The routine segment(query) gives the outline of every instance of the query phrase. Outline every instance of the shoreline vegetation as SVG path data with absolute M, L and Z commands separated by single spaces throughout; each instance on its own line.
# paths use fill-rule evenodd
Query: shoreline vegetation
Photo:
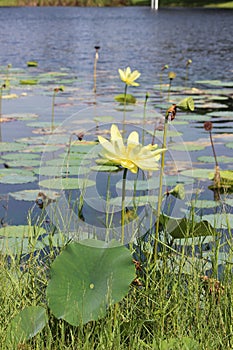
M 74 6 L 87 7 L 91 6 L 96 7 L 102 7 L 109 6 L 107 7 L 128 6 L 150 6 L 150 0 L 87 0 L 0 0 L 0 7 L 8 7 L 27 6 L 31 6 L 35 7 L 40 6 Z M 160 0 L 160 7 L 172 7 L 205 8 L 214 8 L 233 9 L 233 1 L 229 1 L 221 0 L 217 1 L 209 0 L 196 0 L 192 1 L 188 0 Z

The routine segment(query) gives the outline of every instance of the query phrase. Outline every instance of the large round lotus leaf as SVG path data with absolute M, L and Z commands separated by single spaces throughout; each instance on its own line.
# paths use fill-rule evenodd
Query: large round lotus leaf
M 128 249 L 123 246 L 106 247 L 104 242 L 91 240 L 87 240 L 82 243 L 70 243 L 55 260 L 52 265 L 51 270 L 51 280 L 49 281 L 46 293 L 49 307 L 54 315 L 59 319 L 64 319 L 70 324 L 75 326 L 82 325 L 92 320 L 97 320 L 105 315 L 108 306 L 121 300 L 127 294 L 130 284 L 135 277 L 135 269 L 132 263 L 132 258 Z
M 199 168 L 201 169 L 195 168 L 193 169 L 188 169 L 183 171 L 182 170 L 180 174 L 184 176 L 192 177 L 197 178 L 204 179 L 208 179 L 209 177 L 210 172 L 211 174 L 211 169 L 207 169 Z
M 218 80 L 198 80 L 194 82 L 197 84 L 201 84 L 214 86 L 223 87 L 233 87 L 233 82 L 225 82 Z
M 230 119 L 233 118 L 233 111 L 215 111 L 207 113 L 207 115 L 213 117 L 211 116 L 220 117 L 226 117 Z
M 33 176 L 28 176 L 12 174 L 13 175 L 6 175 L 0 178 L 0 183 L 7 184 L 21 184 L 26 183 L 33 182 L 37 180 L 37 177 Z
M 0 228 L 0 236 L 9 237 L 25 238 L 27 237 L 36 236 L 36 237 L 45 233 L 46 232 L 44 228 L 36 226 L 24 225 L 16 225 L 10 226 L 11 225 Z
M 1 254 L 4 254 L 8 256 L 15 255 L 22 255 L 27 254 L 33 251 L 40 250 L 44 248 L 44 246 L 41 241 L 37 241 L 35 245 L 33 246 L 28 238 L 10 237 L 8 238 L 4 238 L 0 239 L 0 248 Z
M 167 133 L 167 137 L 178 137 L 182 135 L 182 133 L 175 130 L 168 130 Z M 158 130 L 157 132 L 156 130 L 156 137 L 163 137 L 163 131 Z M 154 134 L 154 130 L 153 132 L 149 131 L 147 132 L 152 135 Z
M 65 190 L 78 189 L 84 189 L 87 187 L 95 186 L 96 184 L 96 182 L 91 180 L 79 178 L 60 178 L 56 179 L 49 179 L 43 180 L 39 182 L 39 186 L 42 187 L 53 189 Z
M 129 94 L 119 94 L 114 97 L 114 100 L 122 104 L 126 103 L 127 104 L 134 104 L 136 103 L 136 99 L 133 95 Z M 93 119 L 96 120 L 96 118 Z
M 103 123 L 107 123 L 112 121 L 113 119 L 113 117 L 111 116 L 98 116 L 94 118 L 95 123 L 96 122 Z
M 213 102 L 209 102 L 201 103 L 203 102 L 197 103 L 197 101 L 195 105 L 197 109 L 198 108 L 212 109 L 217 108 L 215 109 L 224 108 L 228 108 L 228 106 L 224 104 Z
M 51 126 L 51 122 L 30 122 L 32 123 L 28 123 L 27 126 L 37 128 L 50 128 Z M 54 122 L 53 126 L 56 127 L 61 125 L 60 123 L 56 123 Z
M 61 145 L 39 145 L 35 146 L 26 148 L 25 149 L 24 151 L 30 153 L 30 152 L 33 153 L 37 153 L 52 152 L 56 152 L 59 148 L 63 148 L 65 146 Z
M 40 155 L 36 154 L 31 154 L 25 153 L 19 152 L 21 153 L 10 153 L 3 156 L 1 157 L 5 160 L 16 161 L 20 160 L 19 159 L 24 161 L 25 160 L 32 160 L 40 158 Z
M 98 143 L 96 142 L 91 142 L 79 141 L 81 142 L 77 142 L 73 143 L 70 149 L 70 152 L 73 153 L 73 152 L 78 153 L 87 153 L 91 151 Z
M 0 142 L 0 146 L 1 152 L 5 152 L 18 151 L 24 149 L 25 149 L 25 145 L 20 144 L 15 142 L 11 143 L 5 142 Z
M 41 306 L 28 306 L 18 313 L 11 321 L 7 329 L 7 340 L 11 343 L 12 349 L 19 348 L 16 346 L 23 343 L 27 340 L 32 338 L 44 328 L 48 321 L 47 312 L 46 314 L 46 309 Z
M 207 220 L 213 227 L 217 229 L 220 228 L 227 229 L 231 229 L 233 226 L 233 215 L 231 214 L 221 213 L 218 213 L 214 214 L 204 215 L 202 218 L 202 220 Z
M 201 156 L 197 158 L 199 161 L 207 163 L 215 163 L 215 158 L 212 156 Z M 219 163 L 233 163 L 233 157 L 222 156 L 218 156 L 217 159 Z

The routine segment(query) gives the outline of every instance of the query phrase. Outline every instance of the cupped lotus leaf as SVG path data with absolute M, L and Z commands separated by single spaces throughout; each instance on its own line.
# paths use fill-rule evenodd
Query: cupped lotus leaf
M 219 118 L 225 117 L 230 119 L 233 118 L 233 111 L 227 110 L 229 111 L 215 111 L 207 113 L 207 115 L 213 117 L 211 116 L 217 117 L 221 117 Z
M 182 110 L 187 111 L 187 110 L 194 111 L 194 101 L 192 97 L 186 97 L 177 104 L 177 107 Z
M 204 215 L 201 220 L 205 220 L 207 221 L 216 229 L 231 229 L 233 226 L 233 215 L 229 213 L 217 213 L 213 214 Z
M 105 123 L 112 122 L 113 119 L 115 119 L 111 116 L 96 116 L 98 117 L 94 117 L 94 121 L 98 123 Z
M 197 158 L 199 162 L 200 161 L 206 163 L 215 163 L 215 158 L 212 156 L 201 156 Z M 233 157 L 222 156 L 218 156 L 217 159 L 219 163 L 233 163 Z
M 191 169 L 189 169 L 181 171 L 181 175 L 191 177 L 202 179 L 208 179 L 211 172 L 211 169 L 207 169 L 199 168 L 201 169 L 195 168 Z
M 204 200 L 193 200 L 189 203 L 187 202 L 186 204 L 191 207 L 200 208 L 198 209 L 214 208 L 220 205 L 221 203 L 217 201 L 210 200 L 206 200 L 202 199 Z
M 13 350 L 22 345 L 25 341 L 30 339 L 40 332 L 41 332 L 48 322 L 48 318 L 47 313 L 45 308 L 41 306 L 28 306 L 19 312 L 10 322 L 6 332 L 8 341 L 11 345 Z
M 119 94 L 114 97 L 115 101 L 116 101 L 122 104 L 126 103 L 127 104 L 134 104 L 136 103 L 136 99 L 133 95 L 129 94 Z
M 1 177 L 0 179 L 0 183 L 5 184 L 22 184 L 36 181 L 37 179 L 37 177 L 33 176 L 27 176 L 15 174 L 12 174 L 13 172 L 12 170 L 11 174 L 12 175 L 6 175 Z
M 28 67 L 37 67 L 38 66 L 38 62 L 36 61 L 28 61 L 27 64 Z
M 38 226 L 24 225 L 10 225 L 0 228 L 0 236 L 4 237 L 21 238 L 27 238 L 33 236 L 39 236 L 45 233 L 46 232 L 44 228 Z
M 84 189 L 87 187 L 91 187 L 96 185 L 96 182 L 88 179 L 78 178 L 58 178 L 56 179 L 53 178 L 49 179 L 43 180 L 39 182 L 39 186 L 51 189 L 64 190 L 80 189 Z
M 177 184 L 175 187 L 168 191 L 168 194 L 174 196 L 176 198 L 183 200 L 185 197 L 185 189 L 183 184 Z
M 197 151 L 205 149 L 208 145 L 207 143 L 201 144 L 200 144 L 193 142 L 184 142 L 180 144 L 174 144 L 170 146 L 170 149 L 178 151 L 186 151 L 184 152 L 191 151 Z
M 63 319 L 72 325 L 77 326 L 85 324 L 90 321 L 104 317 L 109 306 L 119 301 L 127 294 L 130 284 L 135 277 L 135 269 L 132 263 L 132 258 L 128 249 L 123 246 L 117 246 L 109 247 L 103 242 L 91 240 L 86 240 L 82 243 L 72 243 L 67 245 L 60 255 L 56 258 L 51 267 L 51 277 L 46 292 L 48 304 L 51 311 L 58 319 Z
M 40 155 L 36 154 L 29 154 L 21 152 L 19 153 L 9 153 L 5 155 L 2 156 L 2 159 L 12 161 L 17 161 L 22 159 L 23 161 L 26 160 L 32 160 L 40 158 Z
M 25 149 L 25 145 L 20 144 L 15 142 L 9 143 L 11 142 L 0 142 L 0 146 L 1 152 L 10 152 L 17 151 Z
M 160 216 L 160 223 L 169 233 L 172 237 L 177 239 L 193 237 L 212 236 L 216 234 L 215 230 L 213 228 L 209 222 L 203 219 L 200 221 L 189 220 L 189 219 L 185 217 L 183 218 L 178 218 L 170 217 L 164 214 Z

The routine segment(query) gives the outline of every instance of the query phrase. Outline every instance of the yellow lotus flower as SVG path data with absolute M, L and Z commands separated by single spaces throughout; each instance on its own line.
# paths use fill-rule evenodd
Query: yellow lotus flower
M 136 80 L 140 77 L 141 73 L 140 73 L 136 70 L 132 72 L 131 71 L 130 67 L 125 68 L 127 69 L 121 70 L 123 69 L 118 69 L 119 74 L 122 81 L 127 85 L 135 86 L 139 86 L 139 83 L 136 83 L 135 80 Z
M 122 136 L 117 126 L 113 124 L 111 127 L 111 137 L 110 141 L 101 136 L 97 136 L 101 145 L 104 149 L 102 153 L 100 154 L 102 158 L 112 162 L 112 164 L 123 167 L 129 169 L 133 173 L 137 173 L 138 169 L 139 168 L 146 171 L 153 171 L 158 170 L 158 162 L 160 158 L 160 154 L 167 149 L 157 149 L 157 145 L 151 145 L 143 146 L 139 142 L 139 134 L 135 131 L 131 132 L 129 136 L 127 142 L 126 147 L 123 142 Z

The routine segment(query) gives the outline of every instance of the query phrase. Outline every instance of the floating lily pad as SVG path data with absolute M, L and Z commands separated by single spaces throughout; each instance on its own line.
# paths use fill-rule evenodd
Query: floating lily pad
M 128 207 L 132 207 L 136 206 L 137 207 L 144 206 L 147 204 L 151 204 L 153 207 L 158 201 L 158 197 L 153 195 L 147 195 L 143 196 L 134 196 L 136 197 L 130 196 L 126 196 L 125 199 L 125 205 Z M 118 197 L 112 198 L 109 200 L 109 204 L 113 206 L 117 206 L 121 208 L 122 204 L 122 197 L 120 196 Z
M 213 117 L 211 116 L 217 117 L 221 117 L 219 118 L 225 117 L 231 119 L 233 118 L 233 111 L 229 111 L 231 110 L 227 111 L 216 111 L 210 112 L 205 115 L 207 115 Z
M 11 142 L 13 143 L 7 142 L 0 142 L 0 148 L 2 151 L 3 152 L 10 152 L 17 151 L 25 149 L 25 145 L 19 144 L 20 143 Z
M 95 186 L 96 184 L 96 182 L 91 180 L 78 178 L 59 178 L 57 179 L 49 179 L 43 180 L 39 182 L 39 186 L 42 187 L 53 189 L 63 190 L 82 189 L 88 187 Z
M 0 248 L 1 254 L 12 255 L 20 255 L 27 254 L 33 251 L 34 253 L 36 250 L 40 250 L 44 249 L 44 245 L 41 241 L 37 241 L 35 245 L 32 246 L 30 239 L 26 238 L 12 237 L 8 237 L 10 238 L 4 238 L 0 239 Z
M 201 218 L 204 220 L 207 220 L 214 228 L 219 229 L 223 228 L 224 229 L 232 228 L 233 226 L 233 215 L 231 214 L 218 213 L 214 214 L 205 215 Z
M 30 122 L 32 123 L 27 123 L 27 126 L 37 128 L 51 128 L 51 122 Z M 58 123 L 54 122 L 53 126 L 56 127 L 60 126 L 61 124 L 62 123 Z
M 233 142 L 232 142 L 225 144 L 226 147 L 229 148 L 233 149 Z
M 11 174 L 13 175 L 6 175 L 1 177 L 0 179 L 0 183 L 5 184 L 22 184 L 37 181 L 37 177 L 33 176 L 26 176 L 15 174 Z
M 31 146 L 27 148 L 24 149 L 24 152 L 29 153 L 37 153 L 50 152 L 54 152 L 58 150 L 60 149 L 58 148 L 62 148 L 65 146 L 61 145 L 56 145 L 58 146 L 52 145 L 38 145 L 34 146 Z
M 79 142 L 73 143 L 70 150 L 71 153 L 88 153 L 99 143 L 95 142 L 85 142 L 81 141 Z
M 231 170 L 220 170 L 220 174 L 221 182 L 223 183 L 227 183 L 232 185 L 233 183 L 233 171 Z M 213 171 L 209 173 L 209 178 L 210 180 L 214 180 L 214 173 Z
M 18 175 L 23 176 L 34 176 L 34 175 L 33 171 L 22 168 L 21 169 L 15 168 L 14 169 L 10 168 L 4 168 L 0 169 L 0 176 L 11 175 L 13 175 L 17 177 Z
M 120 94 L 114 97 L 115 101 L 116 101 L 122 104 L 126 103 L 127 104 L 134 104 L 136 103 L 136 99 L 133 95 L 129 94 Z
M 8 194 L 16 200 L 31 201 L 35 202 L 38 196 L 39 191 L 38 189 L 36 190 L 24 190 L 16 192 L 11 192 Z M 45 193 L 47 197 L 53 200 L 56 200 L 60 195 L 60 194 L 56 192 L 49 191 Z
M 7 162 L 7 164 L 11 167 L 30 167 L 39 166 L 41 162 L 41 160 L 39 159 L 26 159 L 18 157 L 18 160 L 12 160 Z
M 38 81 L 37 79 L 23 79 L 18 82 L 22 85 L 35 85 L 39 82 Z
M 19 159 L 26 160 L 32 160 L 40 158 L 40 155 L 36 154 L 30 154 L 24 153 L 20 152 L 22 153 L 10 153 L 2 156 L 2 159 L 12 161 L 18 161 Z
M 27 340 L 31 339 L 33 337 L 43 329 L 47 323 L 48 319 L 46 309 L 40 306 L 28 306 L 18 313 L 11 321 L 8 327 L 6 332 L 8 341 L 14 349 L 18 348 L 20 345 L 18 344 L 22 344 Z
M 46 232 L 44 228 L 36 226 L 24 225 L 12 225 L 14 226 L 8 225 L 10 226 L 7 226 L 0 228 L 0 236 L 5 237 L 19 238 L 38 237 L 38 236 L 43 234 Z
M 211 173 L 211 169 L 207 169 L 199 168 L 201 169 L 195 168 L 191 169 L 189 169 L 181 171 L 181 175 L 191 177 L 203 179 L 208 179 Z
M 94 118 L 94 121 L 100 123 L 105 123 L 112 122 L 113 119 L 115 119 L 111 116 L 98 116 Z
M 206 163 L 215 163 L 215 158 L 212 156 L 201 156 L 197 158 L 200 161 Z M 218 156 L 217 159 L 219 163 L 233 163 L 233 157 L 222 156 Z
M 192 121 L 196 121 L 200 122 L 201 121 L 205 121 L 209 119 L 211 119 L 211 117 L 206 114 L 205 115 L 201 115 L 193 113 L 188 114 L 184 114 L 178 113 L 180 114 L 177 114 L 175 121 L 180 120 L 180 119 L 183 120 Z
M 191 151 L 197 151 L 205 149 L 208 144 L 200 144 L 193 142 L 185 142 L 185 141 L 181 144 L 174 144 L 170 146 L 170 149 L 180 151 L 186 151 L 184 152 Z
M 189 202 L 185 203 L 189 206 L 202 209 L 210 208 L 214 208 L 220 205 L 220 203 L 216 201 L 208 200 L 192 200 L 191 203 L 187 203 Z
M 70 159 L 62 158 L 53 158 L 55 159 L 48 160 L 46 163 L 46 165 L 51 166 L 55 166 L 59 167 L 60 166 L 61 168 L 65 168 L 67 164 L 67 162 L 69 166 L 73 166 L 86 165 L 90 163 L 90 161 L 89 159 L 75 158 L 68 158 Z
M 38 118 L 38 114 L 32 113 L 14 113 L 5 115 L 3 115 L 9 119 L 11 119 L 11 117 L 14 121 L 15 119 L 17 120 L 30 120 Z
M 91 240 L 87 240 L 80 243 L 72 243 L 68 245 L 56 259 L 53 263 L 51 269 L 51 279 L 46 290 L 48 304 L 53 314 L 59 319 L 64 319 L 70 324 L 75 326 L 82 325 L 92 320 L 97 320 L 105 316 L 108 306 L 121 300 L 127 294 L 130 284 L 135 277 L 135 271 L 129 250 L 123 246 L 107 247 L 104 242 Z
M 90 169 L 97 172 L 114 172 L 119 171 L 119 167 L 115 166 L 105 165 L 95 165 L 97 166 L 92 166 Z
M 194 82 L 197 84 L 199 84 L 208 85 L 222 87 L 233 87 L 233 82 L 225 82 L 218 80 L 198 80 Z
M 89 172 L 89 169 L 82 166 L 83 167 L 73 166 L 69 166 L 67 170 L 65 164 L 62 166 L 42 166 L 39 168 L 34 169 L 34 172 L 39 175 L 42 176 L 65 177 L 64 176 L 68 175 L 69 176 L 80 175 L 85 174 Z M 67 172 L 68 169 L 68 173 Z

